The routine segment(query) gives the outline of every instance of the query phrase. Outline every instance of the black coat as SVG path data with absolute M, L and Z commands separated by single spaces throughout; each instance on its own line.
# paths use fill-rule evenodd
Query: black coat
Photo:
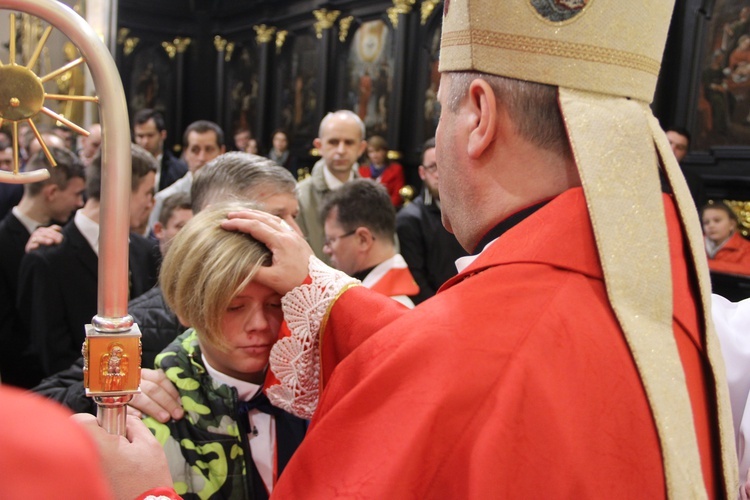
M 37 384 L 42 376 L 41 369 L 35 356 L 30 354 L 28 333 L 23 327 L 16 306 L 18 276 L 20 264 L 25 252 L 25 246 L 30 235 L 26 228 L 11 212 L 0 223 L 0 376 L 2 383 L 29 389 Z
M 90 323 L 97 310 L 98 258 L 72 219 L 63 229 L 64 238 L 62 244 L 32 251 L 23 258 L 20 269 L 17 304 L 23 324 L 29 332 L 32 349 L 39 359 L 45 375 L 50 375 L 67 368 L 80 356 L 82 343 L 85 337 L 85 325 Z M 155 243 L 135 234 L 131 234 L 129 246 L 130 296 L 136 297 L 147 291 L 156 284 L 158 268 L 158 248 Z
M 412 275 L 420 288 L 420 293 L 410 298 L 417 304 L 434 295 L 442 284 L 457 273 L 454 260 L 467 254 L 453 235 L 446 230 L 442 224 L 440 208 L 434 203 L 425 203 L 424 196 L 420 195 L 411 203 L 400 210 L 395 218 L 401 254 L 404 258 Z
M 159 185 L 157 191 L 161 191 L 172 184 L 177 180 L 184 176 L 188 169 L 187 164 L 183 161 L 176 157 L 168 151 L 164 150 L 162 155 L 161 166 L 161 171 Z

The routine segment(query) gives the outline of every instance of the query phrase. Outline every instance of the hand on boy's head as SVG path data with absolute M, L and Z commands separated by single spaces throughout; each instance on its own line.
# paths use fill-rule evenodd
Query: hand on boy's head
M 128 417 L 126 437 L 110 434 L 98 425 L 96 417 L 89 414 L 77 414 L 70 417 L 86 430 L 97 444 L 103 469 L 111 484 L 116 498 L 135 498 L 146 491 L 156 488 L 173 486 L 165 454 L 163 448 L 150 431 L 140 420 L 134 417 Z
M 184 415 L 178 392 L 162 370 L 153 370 L 144 368 L 141 372 L 141 381 L 140 385 L 141 393 L 134 396 L 130 403 L 129 413 L 139 417 L 143 414 L 150 416 L 160 422 L 165 423 L 171 419 L 180 420 Z
M 225 230 L 239 231 L 250 235 L 267 246 L 272 253 L 272 265 L 268 267 L 260 267 L 253 280 L 264 285 L 283 295 L 302 284 L 308 274 L 308 265 L 312 250 L 304 238 L 277 217 L 262 211 L 248 210 L 239 212 L 232 212 L 228 214 L 228 219 L 221 223 Z

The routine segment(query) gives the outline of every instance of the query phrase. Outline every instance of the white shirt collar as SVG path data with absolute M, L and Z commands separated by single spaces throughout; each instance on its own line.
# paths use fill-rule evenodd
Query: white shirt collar
M 470 265 L 485 251 L 493 244 L 497 241 L 498 237 L 488 243 L 482 250 L 481 252 L 475 255 L 471 255 L 458 258 L 455 263 L 458 273 L 462 272 Z
M 240 380 L 225 374 L 212 367 L 206 358 L 205 355 L 201 354 L 203 362 L 210 376 L 216 381 L 222 384 L 236 388 L 238 393 L 238 399 L 242 401 L 249 401 L 258 393 L 261 388 L 260 385 Z
M 81 210 L 78 210 L 74 217 L 74 222 L 76 226 L 98 257 L 99 245 L 99 224 L 95 222 L 83 214 Z
M 271 415 L 260 412 L 255 408 L 248 413 L 248 421 L 251 431 L 248 435 L 251 445 L 251 456 L 267 490 L 271 492 L 274 486 L 274 477 L 276 449 L 276 433 L 275 420 Z M 201 354 L 204 365 L 215 383 L 219 383 L 234 387 L 237 391 L 239 401 L 249 401 L 260 391 L 261 386 L 237 379 L 222 373 L 212 367 L 203 354 Z
M 330 190 L 334 190 L 339 188 L 346 183 L 341 181 L 330 172 L 326 164 L 324 164 L 323 172 L 326 183 Z M 355 165 L 353 165 L 347 182 L 352 180 L 354 177 L 354 173 Z
M 160 183 L 160 178 L 162 170 L 162 165 L 163 153 L 160 153 L 159 155 L 155 157 L 156 161 L 155 184 L 155 188 L 158 192 L 159 181 Z
M 20 221 L 30 234 L 35 230 L 43 224 L 40 223 L 22 213 L 18 207 L 14 206 L 12 209 L 12 214 Z

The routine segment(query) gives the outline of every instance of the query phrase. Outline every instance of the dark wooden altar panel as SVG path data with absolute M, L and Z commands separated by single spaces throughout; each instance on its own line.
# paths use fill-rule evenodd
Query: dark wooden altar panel
M 149 55 L 153 60 L 162 43 L 189 38 L 191 42 L 173 60 L 160 57 L 172 80 L 160 89 L 169 94 L 163 107 L 170 129 L 170 137 L 175 143 L 188 123 L 198 119 L 215 120 L 224 128 L 230 145 L 232 129 L 247 123 L 262 145 L 268 147 L 273 130 L 281 127 L 289 130 L 291 147 L 296 154 L 310 163 L 316 158 L 308 156 L 321 118 L 326 112 L 341 108 L 355 109 L 358 89 L 352 86 L 354 67 L 349 59 L 357 30 L 365 23 L 377 21 L 388 34 L 385 40 L 386 57 L 372 68 L 372 90 L 366 105 L 371 131 L 386 135 L 392 149 L 402 152 L 408 176 L 419 161 L 419 148 L 432 127 L 423 124 L 435 122 L 434 107 L 432 117 L 425 118 L 424 96 L 429 83 L 429 54 L 422 48 L 435 46 L 435 33 L 439 30 L 439 5 L 426 26 L 420 24 L 419 4 L 409 13 L 396 16 L 399 25 L 396 29 L 387 12 L 394 2 L 353 0 L 342 1 L 204 0 L 119 0 L 119 27 L 129 30 L 118 47 L 117 60 L 128 96 L 139 95 L 136 87 L 152 77 L 140 74 L 149 66 L 141 61 Z M 332 26 L 321 29 L 320 38 L 315 34 L 318 21 L 313 12 L 321 9 L 341 12 Z M 280 41 L 275 34 L 269 41 L 259 42 L 254 28 L 261 25 L 287 33 Z M 220 55 L 215 41 L 217 36 L 232 45 L 233 52 Z M 125 54 L 125 38 L 141 40 L 130 54 Z M 144 100 L 130 100 L 132 113 Z M 351 17 L 351 26 L 347 28 L 340 21 Z

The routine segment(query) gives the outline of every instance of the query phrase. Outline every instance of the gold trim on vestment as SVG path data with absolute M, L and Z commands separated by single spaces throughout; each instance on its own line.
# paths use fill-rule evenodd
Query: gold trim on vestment
M 694 201 L 667 138 L 658 121 L 653 115 L 649 114 L 649 124 L 662 164 L 676 201 L 686 239 L 692 254 L 701 295 L 701 302 L 705 332 L 704 345 L 713 371 L 714 389 L 716 395 L 723 478 L 727 496 L 733 498 L 739 487 L 738 466 L 732 414 L 724 360 L 712 320 L 711 305 L 711 285 L 709 271 L 705 253 L 703 234 Z
M 443 33 L 441 47 L 467 45 L 481 45 L 498 48 L 551 56 L 562 57 L 629 68 L 649 73 L 658 76 L 661 62 L 642 55 L 610 48 L 571 42 L 511 34 L 501 33 L 477 29 Z

